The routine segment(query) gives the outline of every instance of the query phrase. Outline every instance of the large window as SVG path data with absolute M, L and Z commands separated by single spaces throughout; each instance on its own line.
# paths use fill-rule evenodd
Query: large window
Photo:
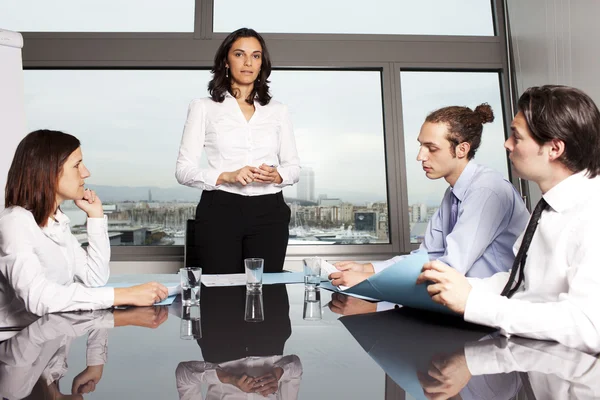
M 158 32 L 194 32 L 194 0 L 175 0 L 167 2 L 159 0 L 53 0 L 0 0 L 0 28 L 24 32 Z
M 244 26 L 249 26 L 266 33 L 382 34 L 437 35 L 471 35 L 494 36 L 494 27 L 490 0 L 376 0 L 368 2 L 361 0 L 306 0 L 300 1 L 258 0 L 250 3 L 240 0 L 214 0 L 214 31 L 219 32 L 229 32 Z
M 193 219 L 200 194 L 199 190 L 178 185 L 174 177 L 175 163 L 188 104 L 193 98 L 206 96 L 210 73 L 205 70 L 28 70 L 25 77 L 28 130 L 47 128 L 66 131 L 81 139 L 84 160 L 92 175 L 87 181 L 103 201 L 108 216 L 112 243 L 116 245 L 183 245 L 186 219 Z M 275 71 L 271 77 L 273 98 L 289 105 L 292 115 L 299 154 L 303 165 L 300 183 L 283 190 L 292 211 L 290 244 L 308 245 L 389 243 L 385 155 L 381 93 L 381 73 L 377 71 Z M 71 203 L 63 205 L 63 211 L 70 216 L 73 232 L 84 233 L 85 213 Z M 322 94 L 337 93 L 335 101 Z
M 198 190 L 178 185 L 174 177 L 177 154 L 189 102 L 194 98 L 204 94 L 210 74 L 205 70 L 29 70 L 25 71 L 25 93 L 27 126 L 28 130 L 48 128 L 65 131 L 81 139 L 84 161 L 92 175 L 87 180 L 88 186 L 96 191 L 102 200 L 109 218 L 109 227 L 112 245 L 183 245 L 185 220 L 193 217 L 200 194 Z M 70 217 L 72 229 L 77 233 L 83 232 L 86 215 L 73 204 L 65 204 L 63 211 Z
M 292 211 L 288 260 L 296 261 L 307 255 L 321 255 L 331 259 L 380 259 L 411 251 L 442 198 L 447 182 L 427 180 L 416 159 L 418 130 L 428 112 L 451 103 L 473 107 L 485 101 L 492 105 L 497 121 L 485 126 L 481 147 L 475 159 L 509 176 L 503 142 L 510 99 L 499 95 L 509 93 L 503 2 L 495 0 L 373 0 L 284 1 L 258 0 L 250 4 L 235 0 L 175 0 L 171 2 L 95 0 L 0 0 L 0 29 L 23 31 L 27 129 L 51 128 L 66 131 L 80 137 L 85 161 L 92 173 L 88 184 L 99 192 L 109 218 L 114 261 L 182 260 L 186 219 L 194 218 L 200 190 L 179 185 L 174 177 L 177 153 L 190 100 L 205 96 L 215 53 L 227 33 L 246 25 L 264 34 L 273 65 L 271 89 L 274 99 L 289 106 L 302 168 L 299 183 L 283 190 Z M 85 242 L 84 215 L 71 203 L 62 208 L 72 217 L 72 227 Z
M 505 129 L 503 121 L 503 110 L 500 92 L 500 80 L 497 72 L 401 72 L 401 85 L 403 112 L 404 137 L 406 157 L 406 169 L 408 192 L 408 213 L 411 243 L 421 243 L 429 220 L 438 208 L 448 184 L 444 179 L 431 180 L 426 177 L 422 169 L 421 163 L 416 160 L 419 147 L 417 140 L 421 126 L 429 113 L 441 107 L 457 105 L 473 108 L 482 103 L 489 103 L 495 114 L 495 122 L 484 125 L 481 144 L 473 161 L 495 169 L 508 178 L 507 159 L 503 144 L 505 140 Z
M 377 71 L 276 71 L 271 77 L 273 97 L 291 106 L 292 115 L 299 154 L 303 168 L 299 184 L 283 191 L 292 207 L 291 244 L 364 244 L 389 242 L 384 135 L 382 110 L 381 73 Z

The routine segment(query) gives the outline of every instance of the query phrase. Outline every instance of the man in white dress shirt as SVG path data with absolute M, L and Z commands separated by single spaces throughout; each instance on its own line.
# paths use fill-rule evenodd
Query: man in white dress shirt
M 519 99 L 518 112 L 511 125 L 512 133 L 505 145 L 516 174 L 538 184 L 543 195 L 524 234 L 514 246 L 518 251 L 511 273 L 502 272 L 485 279 L 467 278 L 442 262 L 433 261 L 426 264 L 416 283 L 429 283 L 428 290 L 433 300 L 464 316 L 467 321 L 499 328 L 503 335 L 517 335 L 535 339 L 551 340 L 591 353 L 600 352 L 600 267 L 596 251 L 600 243 L 600 214 L 597 208 L 600 190 L 600 112 L 590 97 L 578 89 L 562 86 L 530 87 Z

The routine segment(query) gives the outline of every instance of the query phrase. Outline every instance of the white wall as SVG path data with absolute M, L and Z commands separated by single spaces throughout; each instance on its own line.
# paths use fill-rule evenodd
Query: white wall
M 0 29 L 0 210 L 4 209 L 4 198 L 7 173 L 15 151 L 16 147 L 25 134 L 24 92 L 23 73 L 21 51 L 23 44 L 23 37 L 18 33 Z
M 548 84 L 561 84 L 576 87 L 586 92 L 600 106 L 600 80 L 598 76 L 600 69 L 600 48 L 597 41 L 600 36 L 600 0 L 507 0 L 518 92 L 519 96 L 527 87 Z M 532 205 L 542 196 L 536 184 L 530 184 Z

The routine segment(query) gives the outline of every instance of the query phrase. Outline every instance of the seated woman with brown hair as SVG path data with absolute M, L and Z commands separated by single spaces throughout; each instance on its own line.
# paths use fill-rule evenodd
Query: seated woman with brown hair
M 10 320 L 25 311 L 39 315 L 53 312 L 100 309 L 121 305 L 149 306 L 169 296 L 167 289 L 159 283 L 153 282 L 127 288 L 103 288 L 109 277 L 110 246 L 107 222 L 100 199 L 92 190 L 84 189 L 85 179 L 91 175 L 83 163 L 79 139 L 60 131 L 38 130 L 27 135 L 18 146 L 8 173 L 5 200 L 5 208 L 0 214 L 0 315 L 4 316 L 4 323 L 16 323 Z M 70 230 L 68 217 L 60 211 L 60 204 L 66 200 L 74 200 L 75 204 L 87 214 L 87 231 L 89 246 L 84 250 Z

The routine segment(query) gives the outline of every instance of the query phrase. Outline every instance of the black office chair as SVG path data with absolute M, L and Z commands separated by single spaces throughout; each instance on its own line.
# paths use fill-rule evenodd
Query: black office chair
M 195 219 L 188 219 L 186 222 L 185 236 L 184 247 L 184 266 L 199 266 L 199 260 L 197 255 L 197 251 L 195 245 Z

